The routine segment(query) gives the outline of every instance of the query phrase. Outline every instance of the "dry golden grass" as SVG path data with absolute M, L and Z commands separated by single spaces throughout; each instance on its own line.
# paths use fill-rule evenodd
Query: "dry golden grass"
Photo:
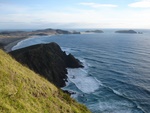
M 67 94 L 64 94 L 64 93 L 49 82 L 35 73 L 24 66 L 23 66 L 10 57 L 10 56 L 1 50 L 0 51 L 0 113 L 90 113 L 90 111 L 84 106 L 78 103 L 74 100 L 70 98 Z

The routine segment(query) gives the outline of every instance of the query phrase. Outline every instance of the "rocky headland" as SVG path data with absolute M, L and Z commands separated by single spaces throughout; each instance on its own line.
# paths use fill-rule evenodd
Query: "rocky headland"
M 56 85 L 57 87 L 61 87 L 65 86 L 65 82 L 67 79 L 67 75 L 66 77 L 67 72 L 66 68 L 74 68 L 83 67 L 81 62 L 72 55 L 71 54 L 67 55 L 66 53 L 62 51 L 58 44 L 54 43 L 44 44 L 40 44 L 24 48 L 10 52 L 9 54 L 14 57 L 17 61 L 26 66 L 30 68 L 30 69 L 43 76 L 52 83 Z

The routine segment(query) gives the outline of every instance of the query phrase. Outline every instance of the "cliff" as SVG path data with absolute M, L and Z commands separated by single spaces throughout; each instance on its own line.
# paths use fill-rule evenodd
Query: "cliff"
M 12 58 L 7 54 L 1 50 L 0 51 L 0 112 L 3 113 L 90 113 L 90 111 L 88 111 L 86 107 L 78 103 L 74 100 L 72 99 L 66 94 L 62 92 L 56 87 L 48 81 L 42 77 L 41 77 L 34 72 L 19 63 Z
M 61 87 L 65 86 L 65 81 L 67 77 L 67 75 L 66 77 L 67 72 L 66 68 L 68 67 L 73 68 L 84 67 L 80 64 L 82 63 L 71 55 L 72 54 L 66 55 L 66 53 L 62 51 L 60 47 L 55 43 L 50 43 L 48 44 L 40 44 L 28 47 L 10 52 L 9 54 L 15 58 L 16 60 L 22 64 L 23 64 L 30 68 L 30 69 L 43 76 L 52 83 L 59 87 Z

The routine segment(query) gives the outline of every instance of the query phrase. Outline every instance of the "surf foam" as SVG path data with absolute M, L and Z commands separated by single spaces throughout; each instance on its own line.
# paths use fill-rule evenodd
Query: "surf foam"
M 97 81 L 94 77 L 88 76 L 88 72 L 84 69 L 80 69 L 82 68 L 78 69 L 68 69 L 68 79 L 76 85 L 78 89 L 85 93 L 91 93 L 98 89 L 99 87 L 99 82 L 97 82 Z

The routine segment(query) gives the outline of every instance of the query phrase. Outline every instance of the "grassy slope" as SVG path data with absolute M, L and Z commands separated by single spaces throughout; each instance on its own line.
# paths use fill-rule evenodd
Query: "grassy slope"
M 0 51 L 0 113 L 51 113 L 89 113 L 89 112 L 86 107 L 80 104 L 79 104 L 73 100 L 67 95 L 63 93 L 53 85 L 46 80 L 27 68 L 23 66 L 17 62 L 8 55 L 1 50 Z

